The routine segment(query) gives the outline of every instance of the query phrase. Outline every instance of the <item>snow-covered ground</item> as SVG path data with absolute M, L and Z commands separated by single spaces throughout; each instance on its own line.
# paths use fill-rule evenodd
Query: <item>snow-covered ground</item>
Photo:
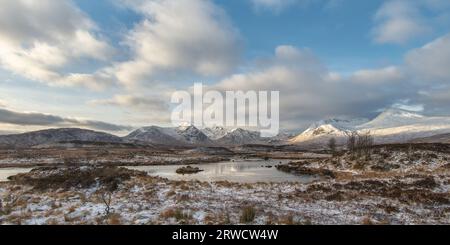
M 1 200 L 0 223 L 5 224 L 204 224 L 237 224 L 241 223 L 264 224 L 450 224 L 450 154 L 425 150 L 418 150 L 411 153 L 401 150 L 382 149 L 373 154 L 371 160 L 351 160 L 349 155 L 307 161 L 298 164 L 309 168 L 326 169 L 334 172 L 335 177 L 308 184 L 292 183 L 270 183 L 242 184 L 225 182 L 173 181 L 150 176 L 134 175 L 129 179 L 121 181 L 117 189 L 111 193 L 110 213 L 106 215 L 105 211 L 106 205 L 103 197 L 108 196 L 104 186 L 98 183 L 90 186 L 80 187 L 54 186 L 50 188 L 43 188 L 35 182 L 28 184 L 12 182 L 0 184 L 0 196 Z M 64 170 L 53 169 L 48 173 L 40 171 L 30 174 L 54 179 L 53 173 Z M 250 209 L 256 215 L 249 220 L 241 218 Z M 91 167 L 84 167 L 84 171 L 90 171 Z

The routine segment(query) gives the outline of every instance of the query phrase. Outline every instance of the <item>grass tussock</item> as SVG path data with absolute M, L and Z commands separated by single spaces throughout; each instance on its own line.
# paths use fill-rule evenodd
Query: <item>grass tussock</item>
M 241 223 L 249 223 L 253 222 L 256 216 L 256 211 L 254 207 L 250 206 L 247 206 L 243 208 L 241 213 L 240 220 Z
M 34 169 L 29 173 L 16 175 L 11 178 L 11 180 L 18 184 L 34 186 L 33 187 L 38 190 L 60 189 L 82 188 L 89 188 L 95 185 L 99 184 L 103 186 L 108 190 L 113 191 L 117 189 L 119 184 L 129 179 L 133 176 L 145 175 L 145 173 L 126 169 L 125 168 L 109 167 L 102 167 L 100 168 L 75 168 L 59 169 L 55 168 L 49 171 L 46 169 Z
M 180 221 L 185 222 L 192 219 L 192 214 L 188 211 L 183 210 L 179 208 L 171 208 L 164 211 L 160 214 L 160 217 L 164 219 L 168 219 L 173 218 L 180 222 Z

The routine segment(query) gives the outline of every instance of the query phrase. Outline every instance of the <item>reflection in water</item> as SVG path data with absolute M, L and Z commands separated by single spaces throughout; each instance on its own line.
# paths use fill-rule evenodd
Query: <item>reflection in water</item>
M 277 170 L 275 166 L 281 163 L 286 163 L 291 160 L 271 160 L 267 161 L 261 160 L 237 160 L 232 162 L 227 162 L 204 164 L 195 165 L 205 171 L 191 175 L 180 175 L 175 172 L 181 166 L 177 165 L 161 166 L 149 166 L 127 167 L 127 168 L 139 170 L 148 172 L 151 176 L 158 176 L 174 180 L 185 180 L 216 181 L 225 181 L 245 183 L 266 182 L 296 182 L 307 183 L 316 180 L 318 177 L 308 176 L 299 176 L 286 173 Z M 8 177 L 21 173 L 25 173 L 31 171 L 31 168 L 4 168 L 0 170 L 0 181 L 8 181 Z
M 8 181 L 8 177 L 16 175 L 22 173 L 27 173 L 31 171 L 33 169 L 31 168 L 1 168 L 0 171 L 0 182 Z
M 148 166 L 128 167 L 128 168 L 147 172 L 153 176 L 157 176 L 174 180 L 189 180 L 212 181 L 225 181 L 246 183 L 265 182 L 298 182 L 307 183 L 315 180 L 318 178 L 311 176 L 299 176 L 286 173 L 277 170 L 275 166 L 281 163 L 286 163 L 291 160 L 276 160 L 271 161 L 257 160 L 236 160 L 238 161 L 215 163 L 194 165 L 205 171 L 196 174 L 188 175 L 180 175 L 175 172 L 180 166 Z

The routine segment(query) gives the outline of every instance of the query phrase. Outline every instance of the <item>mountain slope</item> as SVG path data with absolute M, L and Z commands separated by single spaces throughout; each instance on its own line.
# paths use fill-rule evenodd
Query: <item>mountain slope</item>
M 145 127 L 138 129 L 134 131 L 124 138 L 127 142 L 141 142 L 164 145 L 204 145 L 208 145 L 214 143 L 201 131 L 193 126 L 184 126 L 176 128 L 166 128 L 154 126 L 149 127 Z
M 372 120 L 364 124 L 356 126 L 362 128 L 380 129 L 383 128 L 390 128 L 420 123 L 427 119 L 426 117 L 417 113 L 410 112 L 405 110 L 397 109 L 387 109 L 380 114 Z
M 373 135 L 376 143 L 404 143 L 419 138 L 428 137 L 439 134 L 450 133 L 450 117 L 429 117 L 408 111 L 399 109 L 388 109 L 372 120 L 361 124 L 362 120 L 348 121 L 349 123 L 334 119 L 322 121 L 314 124 L 302 133 L 289 141 L 291 144 L 315 145 L 322 146 L 328 142 L 331 138 L 335 138 L 339 144 L 345 143 L 348 134 L 352 131 L 356 131 L 360 133 L 369 132 Z
M 146 127 L 140 128 L 132 132 L 128 135 L 124 137 L 124 140 L 128 142 L 142 142 L 154 144 L 173 145 L 179 144 L 183 144 L 182 140 L 178 137 L 175 131 L 169 128 L 164 128 L 155 126 Z
M 443 143 L 450 144 L 450 133 L 446 133 L 448 134 L 441 134 L 428 137 L 421 138 L 415 139 L 410 142 L 415 143 Z
M 213 143 L 210 138 L 206 135 L 200 130 L 193 126 L 181 126 L 183 127 L 179 127 L 174 131 L 176 131 L 178 135 L 180 135 L 183 140 L 191 144 L 193 144 L 208 145 Z
M 105 133 L 90 130 L 74 128 L 62 128 L 60 129 L 52 129 L 30 132 L 21 134 L 7 135 L 0 136 L 0 146 L 5 147 L 28 147 L 35 146 L 43 144 L 49 144 L 54 143 L 75 141 L 88 142 L 120 143 L 123 140 L 120 137 Z
M 202 129 L 202 132 L 212 140 L 217 140 L 223 137 L 228 133 L 230 132 L 230 130 L 226 128 L 222 127 L 216 126 L 217 127 L 207 128 Z
M 260 144 L 265 143 L 263 139 L 261 138 L 260 133 L 255 131 L 251 131 L 239 128 L 237 128 L 230 131 L 223 136 L 223 137 L 216 140 L 217 143 L 223 145 L 235 145 L 254 144 Z
M 357 125 L 368 121 L 365 119 L 357 119 L 353 120 L 341 119 L 329 119 L 327 120 L 323 120 L 313 124 L 307 129 L 302 133 L 295 137 L 289 140 L 289 142 L 294 144 L 307 143 L 321 145 L 326 145 L 331 138 L 335 138 L 339 144 L 343 143 L 350 132 L 356 129 Z

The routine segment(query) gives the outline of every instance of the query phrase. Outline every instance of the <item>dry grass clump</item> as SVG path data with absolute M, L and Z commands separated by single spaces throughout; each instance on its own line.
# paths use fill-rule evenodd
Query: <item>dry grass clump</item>
M 251 206 L 247 206 L 243 208 L 241 212 L 240 221 L 242 223 L 249 223 L 253 222 L 256 216 L 256 210 Z
M 365 216 L 361 221 L 361 225 L 388 225 L 390 224 L 388 220 L 382 220 L 380 221 L 374 220 L 368 216 Z
M 435 181 L 435 179 L 433 177 L 429 176 L 428 177 L 418 180 L 413 183 L 414 186 L 416 186 L 424 188 L 432 189 L 440 185 Z
M 112 213 L 108 215 L 107 220 L 108 221 L 106 221 L 108 225 L 121 225 L 122 223 L 122 216 L 118 213 Z
M 191 198 L 189 194 L 184 193 L 182 194 L 177 195 L 176 200 L 177 203 L 183 202 L 187 202 L 187 201 L 191 200 Z
M 11 178 L 15 183 L 25 185 L 30 185 L 39 190 L 58 189 L 85 188 L 89 188 L 99 183 L 111 191 L 116 190 L 119 184 L 124 181 L 128 180 L 133 176 L 140 176 L 145 175 L 145 173 L 126 169 L 124 168 L 110 167 L 102 167 L 100 168 L 75 168 L 55 169 L 48 171 L 50 169 L 34 169 L 29 173 L 16 175 Z
M 197 167 L 185 166 L 187 167 L 182 167 L 177 169 L 176 172 L 178 174 L 183 174 L 181 175 L 190 174 L 194 174 L 204 171 Z
M 364 217 L 361 221 L 361 225 L 375 225 L 375 222 L 369 217 L 368 216 Z
M 178 221 L 182 221 L 184 222 L 188 221 L 192 219 L 192 214 L 188 211 L 183 210 L 179 208 L 170 208 L 168 209 L 167 209 L 160 214 L 160 217 L 164 219 L 174 218 Z
M 302 165 L 299 165 L 295 163 L 287 163 L 289 164 L 285 164 L 277 165 L 276 168 L 280 171 L 281 171 L 294 174 L 302 175 L 321 176 L 325 177 L 336 178 L 336 175 L 334 171 L 328 169 L 318 168 L 307 167 Z
M 173 190 L 168 191 L 166 194 L 166 198 L 169 198 L 175 195 L 176 195 L 176 191 L 172 189 Z

